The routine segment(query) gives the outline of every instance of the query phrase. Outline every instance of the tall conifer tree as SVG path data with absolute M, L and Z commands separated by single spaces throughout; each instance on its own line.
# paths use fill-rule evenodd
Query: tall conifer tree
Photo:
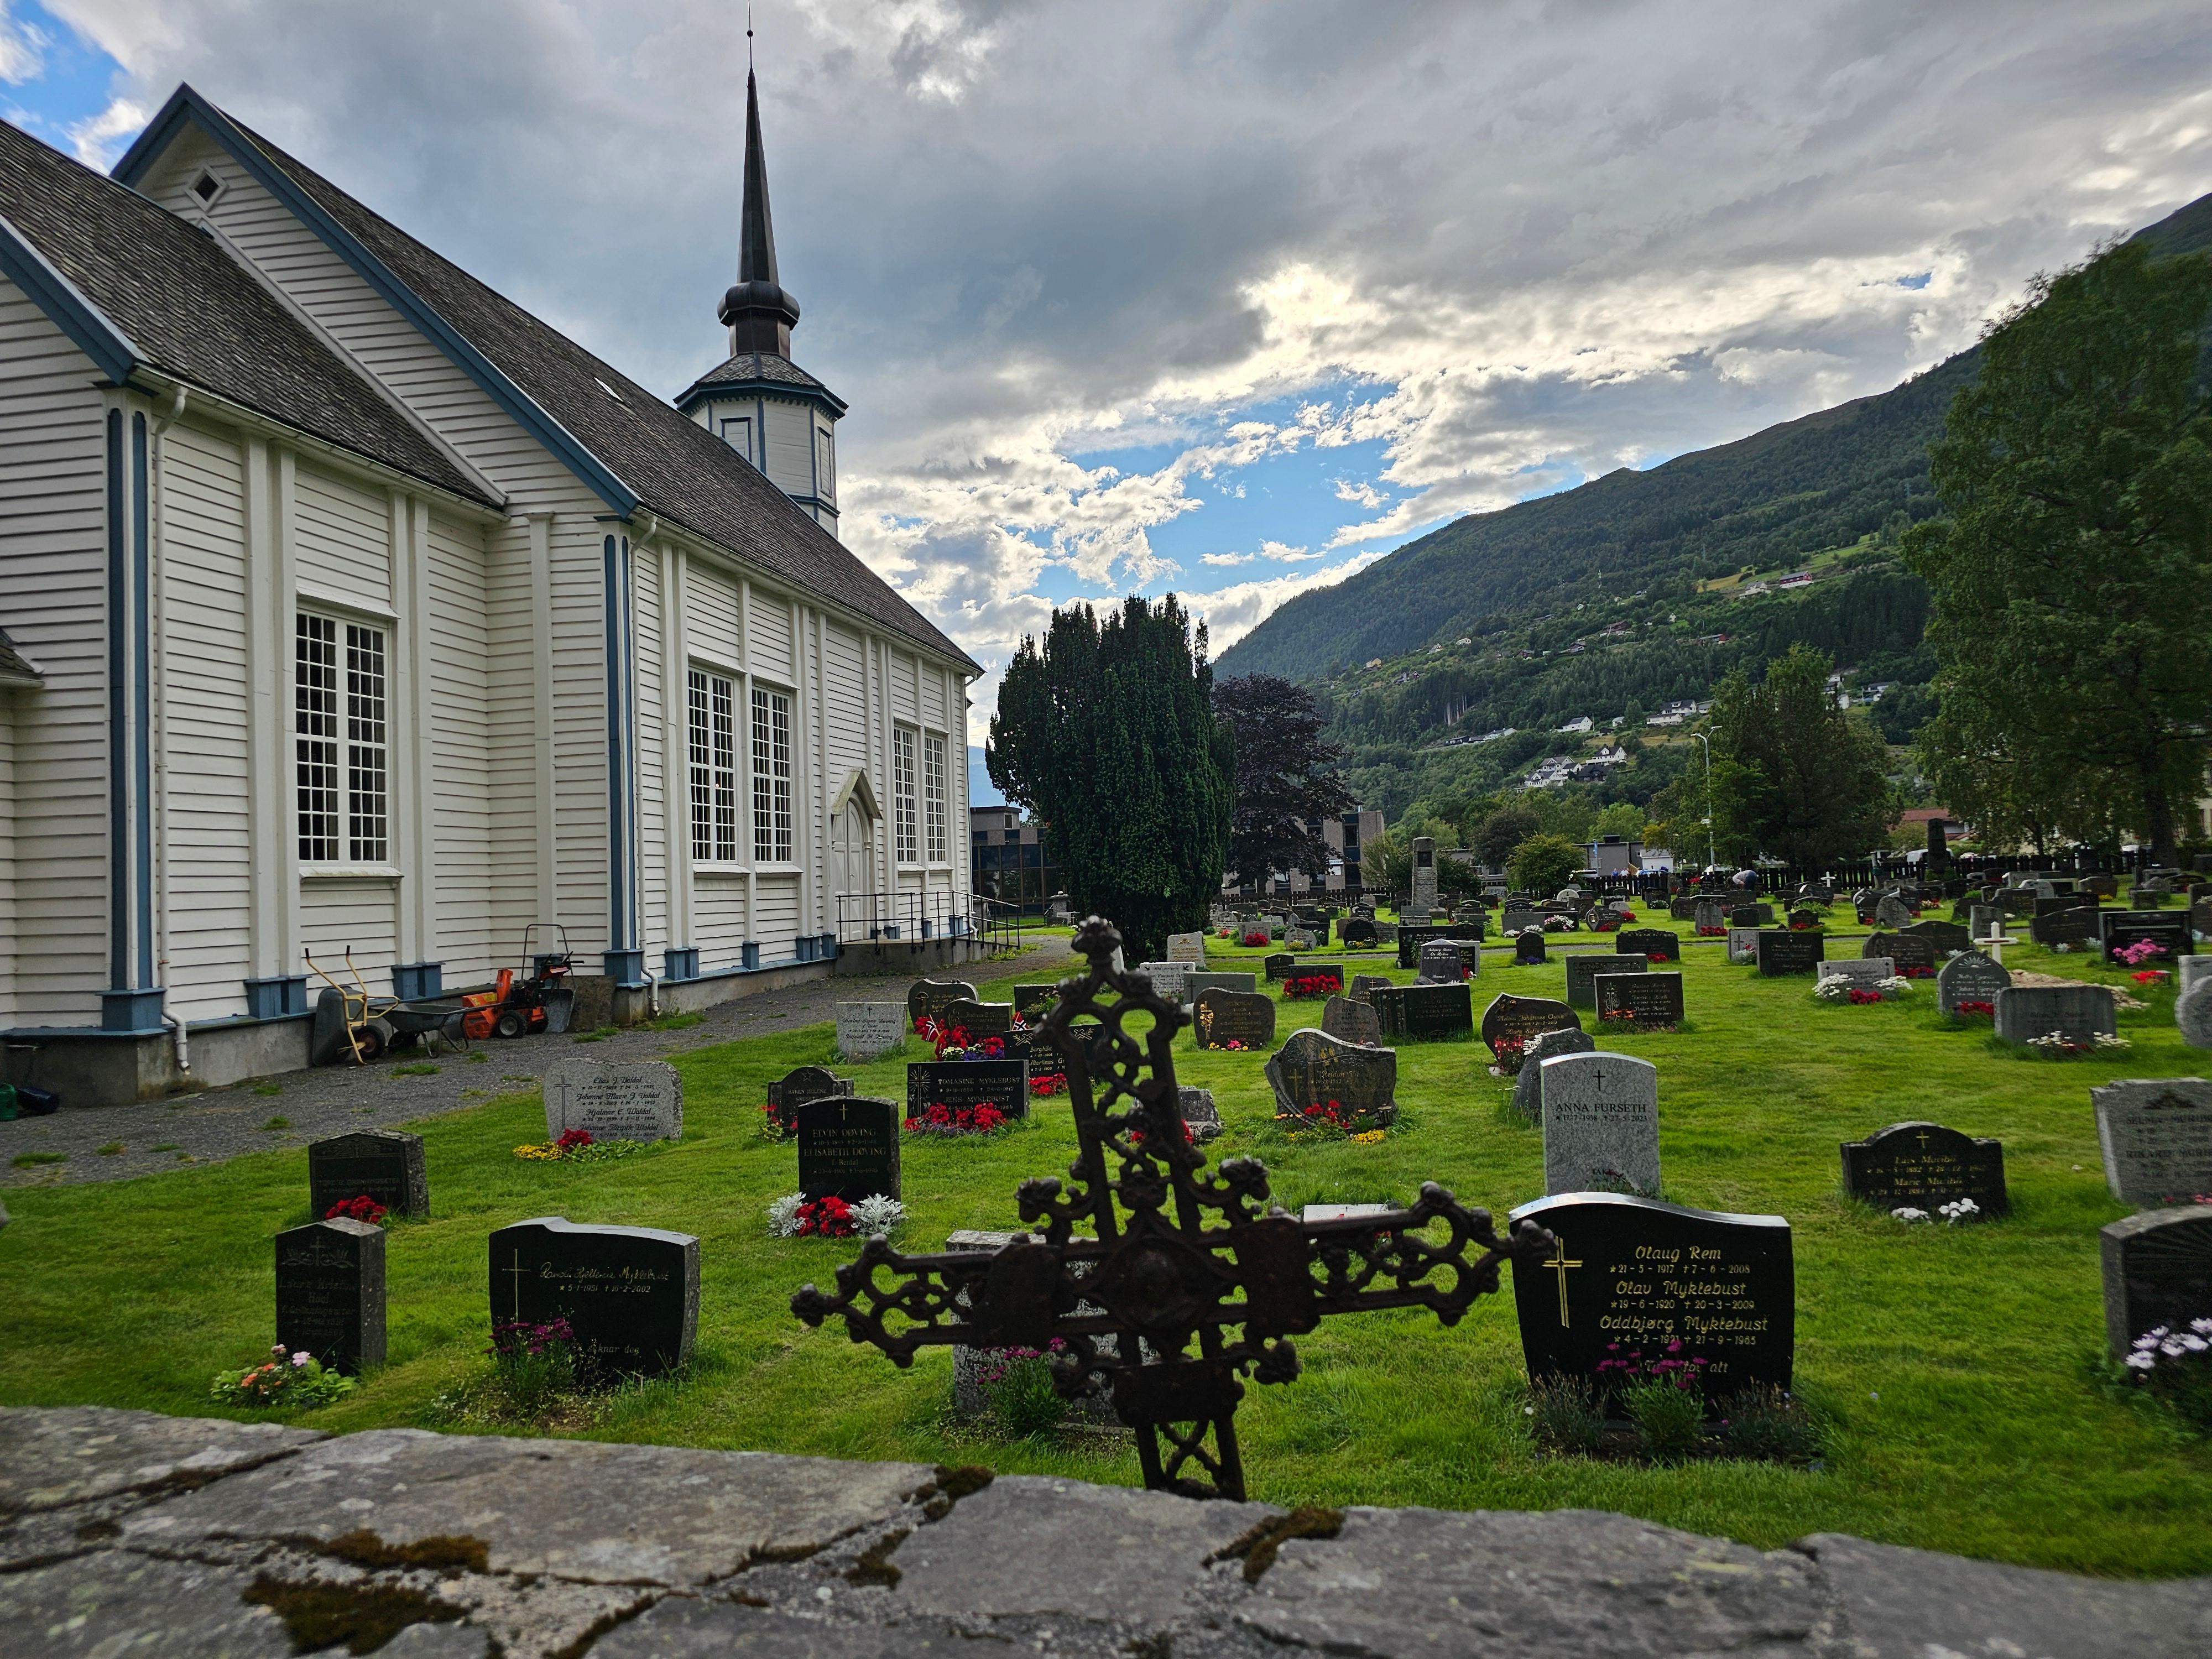
M 1203 623 L 1194 630 L 1172 594 L 1155 607 L 1133 596 L 1101 620 L 1088 605 L 1055 611 L 1042 645 L 1026 636 L 1007 669 L 986 750 L 989 775 L 1008 799 L 1034 814 L 1078 913 L 1103 915 L 1121 930 L 1129 963 L 1164 957 L 1169 933 L 1203 929 L 1210 902 L 1220 892 L 1233 799 L 1234 748 L 1231 729 L 1211 709 L 1212 680 Z

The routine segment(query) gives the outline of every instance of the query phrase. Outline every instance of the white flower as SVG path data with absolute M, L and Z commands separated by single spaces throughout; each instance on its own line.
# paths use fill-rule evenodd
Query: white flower
M 1929 1219 L 1928 1211 L 1908 1206 L 1895 1208 L 1891 1212 L 1893 1218 L 1907 1224 L 1923 1222 Z
M 797 1212 L 804 1200 L 802 1194 L 794 1194 L 773 1200 L 767 1207 L 769 1228 L 772 1236 L 781 1237 L 796 1237 L 799 1224 Z
M 899 1201 L 880 1194 L 875 1194 L 863 1199 L 851 1206 L 859 1233 L 867 1237 L 887 1233 L 904 1222 L 906 1213 L 903 1205 Z
M 2201 1352 L 2206 1351 L 2208 1345 L 2203 1337 L 2191 1332 L 2180 1335 L 2175 1339 L 2185 1351 L 2192 1352 Z
M 2140 1352 L 2129 1354 L 2124 1363 L 2129 1368 L 2144 1370 L 2153 1369 L 2155 1364 L 2154 1355 Z
M 2140 1351 L 2154 1348 L 2167 1334 L 2166 1327 L 2160 1327 L 2136 1339 L 2131 1346 L 2134 1349 Z
M 2191 1321 L 2191 1329 L 2198 1334 L 2212 1336 L 2212 1318 L 2197 1318 Z
M 1980 1212 L 1980 1208 L 1971 1198 L 1963 1198 L 1939 1206 L 1939 1212 L 1945 1218 L 1947 1224 L 1956 1224 Z
M 1891 995 L 1900 994 L 1911 988 L 1911 981 L 1900 975 L 1892 975 L 1875 981 L 1875 988 Z

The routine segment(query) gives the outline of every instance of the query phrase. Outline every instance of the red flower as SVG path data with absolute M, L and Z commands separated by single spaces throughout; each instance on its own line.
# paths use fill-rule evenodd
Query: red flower
M 2131 977 L 2136 982 L 2148 984 L 2169 977 L 2167 970 L 2147 969 L 2132 973 Z
M 1647 962 L 1656 963 L 1667 962 L 1674 959 L 1663 952 L 1655 952 L 1647 953 Z
M 811 1202 L 801 1205 L 796 1213 L 798 1236 L 840 1237 L 850 1236 L 856 1230 L 850 1205 L 836 1195 L 827 1195 Z
M 1262 930 L 1244 933 L 1242 942 L 1246 948 L 1264 948 L 1272 942 L 1270 935 Z
M 986 1103 L 969 1107 L 952 1107 L 940 1102 L 928 1105 L 921 1113 L 906 1118 L 903 1127 L 907 1133 L 944 1136 L 989 1134 L 1003 1126 L 1006 1116 L 1000 1109 Z
M 1910 979 L 1927 979 L 1935 977 L 1935 969 L 1929 967 L 1906 967 L 1899 970 L 1899 976 Z
M 384 1224 L 388 1208 L 363 1194 L 350 1200 L 337 1201 L 326 1210 L 325 1218 L 349 1218 L 374 1225 Z
M 1953 1012 L 1956 1014 L 1963 1016 L 1978 1016 L 1994 1018 L 1994 1006 L 1990 1001 L 1960 1001 L 1954 1006 Z
M 579 1128 L 564 1131 L 553 1144 L 563 1152 L 593 1144 L 593 1139 L 589 1132 Z
M 1067 1088 L 1067 1081 L 1064 1073 L 1056 1073 L 1032 1077 L 1030 1085 L 1032 1094 L 1040 1097 L 1049 1097 L 1064 1092 Z

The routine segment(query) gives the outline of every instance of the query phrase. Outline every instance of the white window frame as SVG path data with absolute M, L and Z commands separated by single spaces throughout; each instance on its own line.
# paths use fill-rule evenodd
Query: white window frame
M 390 636 L 386 627 L 304 608 L 295 611 L 293 808 L 296 848 L 301 866 L 309 871 L 389 871 L 394 812 L 390 731 Z
M 933 866 L 950 863 L 947 756 L 950 749 L 945 734 L 926 731 L 922 737 L 924 817 L 927 861 Z
M 755 862 L 785 866 L 795 861 L 793 824 L 793 776 L 791 714 L 793 698 L 791 692 L 757 683 L 751 687 L 749 752 Z
M 896 725 L 893 729 L 892 789 L 896 857 L 897 864 L 909 866 L 920 863 L 920 853 L 917 773 L 918 734 L 914 728 Z
M 695 866 L 737 866 L 742 862 L 738 808 L 741 775 L 737 723 L 739 692 L 738 678 L 695 663 L 687 672 L 686 727 L 691 858 Z
M 817 425 L 816 429 L 817 490 L 821 499 L 833 504 L 836 498 L 835 435 L 832 428 Z

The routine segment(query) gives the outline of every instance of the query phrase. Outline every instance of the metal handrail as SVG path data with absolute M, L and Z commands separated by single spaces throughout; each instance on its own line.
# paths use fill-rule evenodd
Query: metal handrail
M 1022 949 L 1024 923 L 1020 907 L 977 895 L 912 889 L 890 891 L 842 894 L 836 896 L 836 933 L 841 944 L 959 937 L 975 937 L 994 951 Z

